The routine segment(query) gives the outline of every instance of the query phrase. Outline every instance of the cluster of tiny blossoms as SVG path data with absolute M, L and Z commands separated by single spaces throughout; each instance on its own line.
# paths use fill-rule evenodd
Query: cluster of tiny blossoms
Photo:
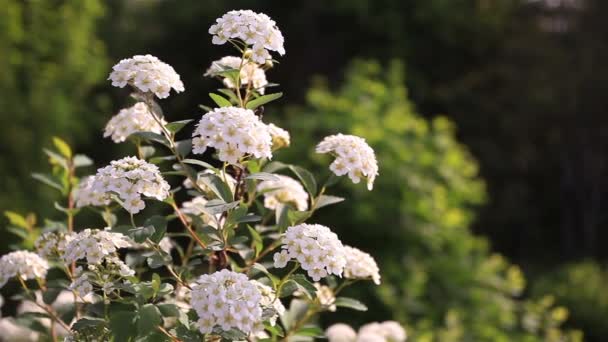
M 252 46 L 252 60 L 259 64 L 264 64 L 267 60 L 272 58 L 269 51 L 276 51 L 281 55 L 285 55 L 284 42 L 284 37 L 272 19 L 263 13 L 256 13 L 250 10 L 239 10 L 237 11 L 231 11 L 225 14 L 220 18 L 216 19 L 216 23 L 209 28 L 209 33 L 213 35 L 212 43 L 218 45 L 224 44 L 230 40 L 240 40 L 248 46 Z
M 277 318 L 285 313 L 286 309 L 280 300 L 276 298 L 276 293 L 271 287 L 267 286 L 256 280 L 249 280 L 259 289 L 261 296 L 260 305 L 264 311 L 272 310 L 273 313 L 268 320 L 273 327 L 276 324 Z
M 0 258 L 0 287 L 3 287 L 9 279 L 17 276 L 24 280 L 39 278 L 45 279 L 49 266 L 48 262 L 37 254 L 27 251 L 16 251 L 5 255 Z
M 356 248 L 348 246 L 344 246 L 346 261 L 346 265 L 344 269 L 344 274 L 345 278 L 354 279 L 372 279 L 376 285 L 380 285 L 380 276 L 377 264 L 372 256 Z
M 126 157 L 116 161 L 112 161 L 110 165 L 99 169 L 95 177 L 93 184 L 92 189 L 98 193 L 104 193 L 108 194 L 113 193 L 119 196 L 122 201 L 122 206 L 130 213 L 135 214 L 145 208 L 145 204 L 141 197 L 144 196 L 154 198 L 160 201 L 166 199 L 169 195 L 170 186 L 162 177 L 157 166 L 134 157 Z
M 124 59 L 114 66 L 109 78 L 114 86 L 122 88 L 128 84 L 134 87 L 144 93 L 151 92 L 155 94 L 158 98 L 167 98 L 172 88 L 177 92 L 184 92 L 184 86 L 179 76 L 171 66 L 159 60 L 158 58 L 151 55 L 137 55 L 131 58 Z
M 275 150 L 281 148 L 290 146 L 290 136 L 289 132 L 271 123 L 268 123 L 267 127 L 272 139 L 272 149 Z
M 217 77 L 222 77 L 225 86 L 232 89 L 236 88 L 236 85 L 234 81 L 231 77 L 227 77 L 222 73 L 227 70 L 240 69 L 240 86 L 248 85 L 262 95 L 265 91 L 265 87 L 268 83 L 265 72 L 259 65 L 248 61 L 244 61 L 239 57 L 231 56 L 227 56 L 213 62 L 206 72 L 204 76 Z
M 123 109 L 116 115 L 111 118 L 105 127 L 104 136 L 105 137 L 111 136 L 111 139 L 116 143 L 124 142 L 131 134 L 138 132 L 151 132 L 160 134 L 162 129 L 158 122 L 154 119 L 153 114 L 149 110 L 146 104 L 142 102 L 139 102 L 128 108 Z M 164 120 L 161 119 L 163 124 L 165 124 Z
M 266 180 L 261 182 L 258 186 L 257 190 L 264 193 L 264 206 L 269 209 L 273 210 L 276 209 L 279 204 L 292 204 L 298 211 L 305 211 L 308 207 L 308 194 L 299 182 L 290 177 L 282 175 L 276 175 L 279 180 Z
M 329 327 L 325 332 L 329 342 L 406 342 L 407 336 L 405 329 L 397 322 L 393 321 L 384 321 L 386 322 L 379 323 L 375 322 L 364 325 L 357 332 L 351 327 L 342 323 L 335 324 Z
M 336 158 L 330 166 L 330 170 L 334 172 L 337 176 L 347 175 L 355 183 L 359 183 L 361 177 L 367 178 L 367 186 L 369 190 L 372 190 L 375 178 L 378 174 L 378 166 L 375 154 L 372 148 L 368 145 L 364 139 L 356 136 L 339 134 L 326 137 L 316 147 L 316 153 L 332 153 Z
M 247 155 L 251 155 L 257 158 L 272 158 L 272 139 L 265 124 L 259 120 L 252 110 L 234 107 L 223 107 L 214 109 L 203 116 L 193 134 L 193 153 L 198 154 L 204 153 L 208 147 L 214 147 L 218 152 L 218 158 L 222 161 L 232 164 L 238 164 L 240 159 Z
M 108 230 L 86 229 L 73 236 L 71 240 L 67 244 L 65 248 L 64 260 L 68 263 L 74 262 L 80 259 L 86 258 L 88 264 L 99 264 L 108 256 L 114 253 L 119 249 L 131 246 L 131 242 L 127 237 L 120 233 L 114 232 Z
M 93 185 L 95 181 L 95 176 L 87 176 L 80 180 L 78 187 L 74 191 L 74 196 L 76 207 L 95 206 L 105 206 L 110 204 L 111 200 L 109 194 L 105 192 L 96 191 Z
M 343 246 L 336 234 L 331 231 L 328 227 L 316 224 L 302 224 L 288 227 L 282 242 L 282 251 L 275 253 L 274 258 L 274 266 L 278 268 L 283 268 L 291 259 L 295 259 L 314 281 L 318 281 L 330 274 L 341 276 L 346 263 Z
M 215 273 L 202 275 L 192 287 L 191 298 L 191 306 L 197 313 L 199 317 L 198 324 L 199 330 L 204 334 L 211 333 L 216 325 L 225 331 L 235 328 L 247 334 L 258 331 L 263 330 L 262 319 L 262 309 L 261 304 L 262 296 L 257 286 L 244 275 L 224 269 Z
M 60 232 L 45 232 L 36 240 L 35 245 L 37 251 L 40 256 L 44 258 L 63 257 L 68 243 L 73 239 L 75 235 L 74 233 Z

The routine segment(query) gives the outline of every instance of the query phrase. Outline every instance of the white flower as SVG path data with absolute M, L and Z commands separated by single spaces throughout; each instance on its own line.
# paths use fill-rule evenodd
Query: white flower
M 329 341 L 330 342 L 356 342 L 357 334 L 353 328 L 345 324 L 341 323 L 338 323 L 331 326 L 326 330 L 325 334 Z
M 76 206 L 78 208 L 86 206 L 104 206 L 109 205 L 111 201 L 109 195 L 105 192 L 99 192 L 94 189 L 93 185 L 95 178 L 94 176 L 87 176 L 80 180 L 78 187 L 74 190 L 74 194 L 73 194 Z
M 269 209 L 273 210 L 277 208 L 278 204 L 292 204 L 298 211 L 304 211 L 308 209 L 308 194 L 299 182 L 290 177 L 282 175 L 276 175 L 279 180 L 267 180 L 260 182 L 257 188 L 257 191 L 264 192 L 264 206 Z
M 109 230 L 85 229 L 75 235 L 71 241 L 66 245 L 64 259 L 67 264 L 71 263 L 81 259 L 86 258 L 88 264 L 99 264 L 107 257 L 114 253 L 121 248 L 130 247 L 131 243 L 127 237 L 120 233 L 108 231 Z
M 35 245 L 39 255 L 44 258 L 59 257 L 63 257 L 67 244 L 73 239 L 75 235 L 74 233 L 60 232 L 45 232 L 36 240 Z
M 262 13 L 256 13 L 250 10 L 241 10 L 237 11 L 231 11 L 216 20 L 216 23 L 209 28 L 209 33 L 213 35 L 212 43 L 218 45 L 224 44 L 229 40 L 239 40 L 248 46 L 252 46 L 252 60 L 259 64 L 264 64 L 267 60 L 271 58 L 269 51 L 276 51 L 281 55 L 285 55 L 284 42 L 284 38 L 281 32 L 277 27 L 275 22 L 266 15 Z
M 88 276 L 87 274 L 83 274 L 77 278 L 72 282 L 68 288 L 73 291 L 75 291 L 78 296 L 82 298 L 93 292 L 93 287 L 91 283 L 89 281 Z
M 216 149 L 220 160 L 232 164 L 239 164 L 242 157 L 251 156 L 255 158 L 272 158 L 272 139 L 265 124 L 259 120 L 252 110 L 234 107 L 223 107 L 214 109 L 203 116 L 193 134 L 193 153 L 198 154 L 204 153 L 207 147 L 212 147 Z
M 329 311 L 334 312 L 337 308 L 335 304 L 336 299 L 333 290 L 329 287 L 325 285 L 321 285 L 320 283 L 314 283 L 314 285 L 317 290 L 316 294 L 320 304 L 324 307 Z
M 354 183 L 358 183 L 362 177 L 367 179 L 367 186 L 370 191 L 372 189 L 375 178 L 378 174 L 378 166 L 374 151 L 366 142 L 363 138 L 351 135 L 345 135 L 339 134 L 326 137 L 316 146 L 316 153 L 332 153 L 336 158 L 330 166 L 330 170 L 338 176 L 347 175 Z
M 141 196 L 154 198 L 161 201 L 168 197 L 170 188 L 169 184 L 163 179 L 157 166 L 134 157 L 127 157 L 116 161 L 112 161 L 110 165 L 99 169 L 95 176 L 91 189 L 97 193 L 109 195 L 113 193 L 120 197 L 123 206 L 129 213 L 136 214 L 146 206 Z
M 371 255 L 360 250 L 349 246 L 344 246 L 346 259 L 346 265 L 344 269 L 344 277 L 350 279 L 372 279 L 376 285 L 380 285 L 380 276 L 377 264 Z
M 273 146 L 272 144 L 273 151 L 280 148 L 287 147 L 290 145 L 290 136 L 289 132 L 271 123 L 267 125 L 270 134 L 272 138 Z
M 191 302 L 192 307 L 197 313 L 200 319 L 198 321 L 199 329 L 203 334 L 210 333 L 214 327 L 218 326 L 225 331 L 235 328 L 247 334 L 257 331 L 262 320 L 263 309 L 261 305 L 262 296 L 257 286 L 244 275 L 224 269 L 215 273 L 202 275 L 192 287 Z
M 280 300 L 276 297 L 275 292 L 272 288 L 268 286 L 263 284 L 256 280 L 250 280 L 258 289 L 262 296 L 260 304 L 263 309 L 270 309 L 275 313 L 268 318 L 271 325 L 274 326 L 276 323 L 277 318 L 285 313 L 286 309 Z
M 386 322 L 379 323 L 375 322 L 367 324 L 363 326 L 359 329 L 357 342 L 372 341 L 400 342 L 404 342 L 407 338 L 406 332 L 400 324 L 394 321 L 384 321 Z
M 0 288 L 4 286 L 9 279 L 17 276 L 24 280 L 39 278 L 44 279 L 50 266 L 47 261 L 36 254 L 28 251 L 15 251 L 2 256 L 0 259 Z
M 268 84 L 264 70 L 256 64 L 249 61 L 243 61 L 241 58 L 232 56 L 226 56 L 212 63 L 210 67 L 206 70 L 205 76 L 216 77 L 221 77 L 225 86 L 232 89 L 236 88 L 236 84 L 234 83 L 233 79 L 222 74 L 223 71 L 234 69 L 239 70 L 240 68 L 240 82 L 241 86 L 248 86 L 259 93 L 264 94 L 266 85 Z
M 111 118 L 105 127 L 104 136 L 105 137 L 111 136 L 112 140 L 116 143 L 124 142 L 131 134 L 138 132 L 152 132 L 158 134 L 162 133 L 162 128 L 154 118 L 154 114 L 150 112 L 146 104 L 142 102 L 138 102 L 133 106 L 123 109 L 116 115 Z M 165 124 L 164 119 L 160 119 L 163 124 Z
M 302 224 L 294 226 L 288 227 L 282 242 L 283 251 L 279 252 L 275 254 L 275 267 L 280 267 L 283 263 L 277 263 L 277 258 L 281 259 L 282 256 L 277 257 L 276 254 L 283 254 L 287 251 L 290 259 L 294 259 L 300 263 L 302 267 L 314 281 L 318 281 L 322 278 L 330 274 L 341 276 L 346 262 L 343 246 L 336 234 L 331 231 L 328 227 L 316 224 Z
M 128 84 L 138 89 L 142 92 L 152 92 L 159 98 L 165 98 L 169 96 L 169 93 L 172 88 L 178 93 L 184 91 L 184 86 L 179 76 L 171 66 L 161 61 L 156 57 L 149 55 L 137 55 L 131 58 L 124 59 L 114 66 L 112 71 L 108 79 L 112 81 L 112 85 L 121 88 Z

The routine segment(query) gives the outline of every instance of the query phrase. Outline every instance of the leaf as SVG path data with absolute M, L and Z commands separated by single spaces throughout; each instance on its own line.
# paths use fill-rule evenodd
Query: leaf
M 258 107 L 282 97 L 283 93 L 279 92 L 280 93 L 274 93 L 261 96 L 255 99 L 250 101 L 246 104 L 246 108 L 249 109 L 255 109 Z
M 204 173 L 199 176 L 199 179 L 205 183 L 217 196 L 225 202 L 228 203 L 233 201 L 233 195 L 228 185 L 223 182 L 221 178 L 214 174 L 210 174 Z
M 212 165 L 202 161 L 194 159 L 183 159 L 182 162 L 188 164 L 196 165 L 201 166 L 207 169 L 216 169 L 216 168 L 212 166 Z
M 188 124 L 193 121 L 195 121 L 192 119 L 187 119 L 189 120 L 184 120 L 176 121 L 166 124 L 165 126 L 170 132 L 174 133 L 174 134 L 178 132 L 182 129 Z
M 259 263 L 255 263 L 252 267 L 252 268 L 261 272 L 267 276 L 272 282 L 273 283 L 273 287 L 276 287 L 277 285 L 280 281 L 277 277 L 271 274 L 263 265 Z
M 153 226 L 154 230 L 153 234 L 149 237 L 154 243 L 159 243 L 164 236 L 166 232 L 167 226 L 167 221 L 164 216 L 155 215 L 150 217 L 144 222 L 144 226 Z
M 51 288 L 48 288 L 43 294 L 43 300 L 46 304 L 50 305 L 55 302 L 55 301 L 60 293 L 63 289 L 55 287 Z
M 65 169 L 69 168 L 68 167 L 67 159 L 62 156 L 59 154 L 47 149 L 42 149 L 49 158 L 49 162 L 53 165 L 57 164 L 61 166 Z
M 280 170 L 287 168 L 289 165 L 277 161 L 273 161 L 264 166 L 263 171 L 267 173 L 273 173 Z
M 227 96 L 229 100 L 234 101 L 236 104 L 238 101 L 238 99 L 232 90 L 223 88 L 224 89 L 218 89 L 218 93 L 219 92 Z
M 161 314 L 158 308 L 152 304 L 145 304 L 139 309 L 138 313 L 137 328 L 139 335 L 148 335 L 151 331 L 156 330 L 156 327 L 161 324 L 162 320 Z
M 135 324 L 136 316 L 136 312 L 126 311 L 118 311 L 120 312 L 115 312 L 110 315 L 110 324 L 109 322 L 110 329 L 114 337 L 114 341 L 129 341 L 129 339 L 135 335 L 137 329 L 133 329 Z
M 176 159 L 176 157 L 171 155 L 172 156 L 163 156 L 155 157 L 150 159 L 149 162 L 153 164 L 159 164 L 166 161 L 171 161 Z
M 70 147 L 65 141 L 58 137 L 54 136 L 52 139 L 54 145 L 61 154 L 68 159 L 72 159 L 72 151 Z
M 146 239 L 150 237 L 155 233 L 155 229 L 154 226 L 144 226 L 142 227 L 132 228 L 127 231 L 127 235 L 132 238 L 135 242 L 139 243 L 143 243 Z
M 245 179 L 252 179 L 266 181 L 279 181 L 280 179 L 279 177 L 271 173 L 265 172 L 259 172 L 247 176 Z
M 281 290 L 279 297 L 282 298 L 290 296 L 296 291 L 301 288 L 300 287 L 296 282 L 292 280 L 287 280 L 284 284 Z
M 77 321 L 72 325 L 72 329 L 77 331 L 86 328 L 94 328 L 98 327 L 105 326 L 106 323 L 105 320 L 100 318 L 86 317 L 87 318 L 82 318 Z
M 93 165 L 93 161 L 87 156 L 83 154 L 76 154 L 73 159 L 73 163 L 74 167 L 78 168 L 79 167 L 84 167 Z
M 336 307 L 343 307 L 350 308 L 357 311 L 367 311 L 368 309 L 366 305 L 355 299 L 347 297 L 338 297 L 335 302 Z
M 294 165 L 290 165 L 289 168 L 300 180 L 309 193 L 311 197 L 315 197 L 317 189 L 317 184 L 315 179 L 313 175 L 307 170 L 301 167 Z
M 313 299 L 316 298 L 316 294 L 317 290 L 315 287 L 304 275 L 300 274 L 295 274 L 291 276 L 290 275 L 290 279 L 296 282 L 301 288 L 307 294 L 309 298 Z
M 309 325 L 311 326 L 306 326 L 299 329 L 295 334 L 298 336 L 318 337 L 320 338 L 324 337 L 324 333 L 322 329 L 316 326 L 315 326 Z
M 176 149 L 178 153 L 182 158 L 186 156 L 191 153 L 192 147 L 192 139 L 188 139 L 184 140 L 178 141 L 176 143 Z
M 39 173 L 32 173 L 31 176 L 35 179 L 45 184 L 62 192 L 64 191 L 64 189 L 62 185 L 61 185 L 49 175 L 47 175 Z
M 233 328 L 227 331 L 221 331 L 220 334 L 223 338 L 228 340 L 231 341 L 239 341 L 244 340 L 248 337 L 247 336 L 246 334 L 236 329 Z
M 240 223 L 257 222 L 261 221 L 262 217 L 261 216 L 249 213 L 249 214 L 246 215 L 240 218 L 235 221 L 236 223 Z
M 252 248 L 254 249 L 255 253 L 255 257 L 257 258 L 260 253 L 263 249 L 263 240 L 261 236 L 258 231 L 251 227 L 251 226 L 247 225 L 247 227 L 249 231 L 252 238 Z
M 170 147 L 170 144 L 166 137 L 160 134 L 155 133 L 151 132 L 135 132 L 130 135 L 136 137 L 139 137 L 150 142 L 156 142 L 168 147 Z
M 220 95 L 213 93 L 209 93 L 210 98 L 220 107 L 228 107 L 232 106 L 232 103 L 228 100 Z
M 317 200 L 315 203 L 315 209 L 318 209 L 326 206 L 344 201 L 344 198 L 335 196 L 325 195 L 321 195 Z
M 154 297 L 157 294 L 160 288 L 161 282 L 160 276 L 156 273 L 154 273 L 152 277 L 151 285 L 154 292 Z
M 278 204 L 278 205 L 275 211 L 275 221 L 277 225 L 277 230 L 281 233 L 282 233 L 286 230 L 289 225 L 289 210 L 290 212 L 289 206 L 281 204 Z
M 27 221 L 25 217 L 15 212 L 11 211 L 5 211 L 4 214 L 7 218 L 11 224 L 21 228 L 23 228 L 27 230 L 30 226 Z
M 163 317 L 179 317 L 180 313 L 180 311 L 178 307 L 174 304 L 165 303 L 163 304 L 158 304 L 156 305 L 160 312 Z
M 239 205 L 240 203 L 239 201 L 235 201 L 228 203 L 224 203 L 220 200 L 215 199 L 217 200 L 212 200 L 206 203 L 206 205 L 202 208 L 207 214 L 214 215 L 222 213 L 232 209 Z
M 161 251 L 162 252 L 156 252 L 147 258 L 146 261 L 149 267 L 153 269 L 155 269 L 171 263 L 172 259 L 171 255 Z

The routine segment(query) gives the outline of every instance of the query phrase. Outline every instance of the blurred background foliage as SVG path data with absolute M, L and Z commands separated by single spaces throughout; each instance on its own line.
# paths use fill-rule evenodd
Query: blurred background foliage
M 355 0 L 316 1 L 244 0 L 171 1 L 157 0 L 65 0 L 31 1 L 4 0 L 0 9 L 0 182 L 0 208 L 47 217 L 59 216 L 48 203 L 52 197 L 28 177 L 46 162 L 40 148 L 49 145 L 52 134 L 63 137 L 102 166 L 118 153 L 134 153 L 130 146 L 116 146 L 100 137 L 104 123 L 126 103 L 121 91 L 110 88 L 106 78 L 112 64 L 122 58 L 149 52 L 174 66 L 184 81 L 187 91 L 162 102 L 170 121 L 199 117 L 198 103 L 210 104 L 206 94 L 218 84 L 201 76 L 209 63 L 231 51 L 211 44 L 207 29 L 214 19 L 230 9 L 250 8 L 273 16 L 286 37 L 287 54 L 267 76 L 286 93 L 281 104 L 267 107 L 265 118 L 282 124 L 291 131 L 294 145 L 281 156 L 317 167 L 324 162 L 311 149 L 323 135 L 340 131 L 365 136 L 379 154 L 381 173 L 374 193 L 341 182 L 338 191 L 350 199 L 328 212 L 321 211 L 318 220 L 335 228 L 345 242 L 372 252 L 383 266 L 384 285 L 379 288 L 363 287 L 372 308 L 368 316 L 348 317 L 359 322 L 393 317 L 408 325 L 413 336 L 419 341 L 560 341 L 558 326 L 583 330 L 587 341 L 603 341 L 608 338 L 606 292 L 605 206 L 608 135 L 605 93 L 608 87 L 608 25 L 605 20 L 608 2 L 600 0 Z M 10 238 L 2 231 L 3 242 Z

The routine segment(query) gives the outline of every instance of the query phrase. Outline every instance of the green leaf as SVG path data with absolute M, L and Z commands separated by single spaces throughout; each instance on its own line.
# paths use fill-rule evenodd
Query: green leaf
M 240 223 L 257 222 L 261 221 L 262 217 L 261 216 L 249 213 L 248 215 L 243 216 L 235 221 L 236 223 Z
M 71 328 L 77 331 L 86 328 L 95 328 L 103 326 L 105 326 L 106 323 L 104 319 L 98 318 L 89 317 L 85 317 L 80 319 L 73 324 Z
M 286 230 L 289 225 L 289 214 L 290 210 L 289 206 L 281 204 L 279 204 L 276 209 L 275 212 L 275 221 L 277 225 L 277 230 L 281 233 L 282 233 Z
M 171 132 L 174 133 L 174 134 L 178 132 L 182 129 L 188 124 L 193 121 L 195 121 L 193 119 L 190 119 L 186 120 L 182 120 L 169 123 L 164 126 Z
M 224 89 L 218 89 L 218 93 L 219 92 L 227 96 L 229 100 L 234 101 L 234 103 L 238 103 L 238 99 L 233 90 L 222 88 Z
M 261 96 L 255 99 L 250 101 L 246 104 L 246 108 L 249 109 L 254 109 L 258 108 L 258 107 L 282 97 L 283 94 L 279 92 L 280 93 L 274 93 Z
M 174 304 L 165 303 L 161 304 L 156 305 L 160 312 L 163 317 L 179 317 L 180 313 L 180 312 L 179 308 Z
M 257 258 L 262 250 L 263 250 L 263 240 L 261 236 L 257 230 L 253 228 L 249 225 L 247 225 L 247 227 L 249 231 L 252 238 L 252 248 L 254 249 L 255 253 L 255 257 Z
M 150 268 L 155 269 L 171 263 L 172 259 L 171 255 L 162 251 L 160 252 L 156 252 L 147 258 L 146 261 Z
M 29 229 L 30 226 L 27 221 L 25 217 L 15 212 L 11 211 L 4 211 L 4 214 L 7 218 L 11 224 L 21 228 L 28 229 Z
M 72 151 L 70 147 L 65 141 L 58 137 L 54 136 L 52 139 L 54 145 L 61 154 L 68 159 L 72 159 Z
M 57 164 L 61 166 L 65 169 L 69 168 L 68 167 L 67 159 L 62 156 L 59 154 L 47 149 L 43 149 L 44 153 L 48 156 L 50 160 L 49 162 L 53 165 Z
M 263 171 L 267 173 L 273 173 L 280 170 L 287 168 L 289 165 L 277 161 L 273 161 L 264 166 Z
M 239 201 L 235 201 L 228 203 L 224 203 L 223 201 L 216 199 L 215 199 L 206 203 L 202 210 L 208 214 L 213 215 L 219 214 L 225 212 L 234 208 L 238 206 L 240 203 Z
M 309 325 L 301 328 L 295 333 L 297 336 L 301 336 L 316 337 L 320 338 L 324 337 L 324 331 L 320 328 L 316 326 Z
M 335 196 L 325 195 L 321 195 L 317 200 L 315 203 L 315 209 L 318 209 L 326 206 L 344 201 L 344 198 Z
M 317 189 L 317 184 L 313 174 L 307 170 L 301 167 L 294 165 L 290 165 L 289 168 L 300 180 L 309 193 L 311 197 L 315 197 Z
M 176 143 L 176 149 L 178 153 L 182 158 L 186 156 L 191 153 L 192 147 L 192 139 L 188 139 L 184 140 L 178 141 Z
M 156 142 L 168 147 L 170 147 L 170 144 L 166 137 L 163 135 L 151 132 L 135 132 L 130 135 L 136 137 L 139 137 L 147 141 L 152 142 Z
M 355 299 L 346 297 L 338 297 L 335 302 L 336 307 L 344 307 L 359 311 L 367 311 L 368 309 L 366 305 Z
M 153 226 L 154 230 L 153 234 L 149 237 L 154 243 L 159 243 L 164 236 L 166 232 L 167 226 L 167 221 L 164 216 L 155 215 L 150 217 L 144 222 L 144 226 Z
M 152 277 L 151 286 L 154 292 L 154 297 L 157 294 L 160 288 L 161 282 L 160 276 L 156 273 L 154 273 Z
M 255 263 L 251 268 L 259 271 L 266 275 L 271 281 L 273 283 L 273 287 L 275 287 L 276 289 L 277 284 L 281 281 L 277 277 L 271 274 L 263 265 L 259 263 Z
M 300 288 L 299 284 L 292 280 L 287 280 L 284 284 L 281 290 L 279 297 L 282 298 L 290 296 L 296 291 Z
M 239 341 L 244 340 L 248 337 L 247 336 L 246 334 L 236 329 L 233 328 L 227 331 L 221 331 L 220 333 L 221 337 L 230 341 Z
M 279 181 L 280 179 L 279 177 L 271 173 L 265 172 L 259 172 L 247 176 L 245 179 L 252 179 L 266 181 Z
M 303 274 L 295 274 L 291 276 L 290 275 L 290 279 L 296 282 L 301 288 L 307 294 L 309 298 L 314 299 L 316 296 L 317 289 L 315 287 Z
M 139 309 L 138 314 L 137 328 L 139 335 L 146 335 L 153 331 L 162 323 L 162 319 L 161 314 L 158 308 L 152 304 L 145 304 Z
M 196 165 L 201 166 L 207 169 L 213 169 L 215 170 L 216 168 L 212 166 L 212 165 L 202 161 L 194 159 L 183 159 L 182 162 L 188 164 Z
M 134 228 L 132 228 L 127 231 L 127 235 L 132 238 L 135 242 L 139 243 L 143 243 L 146 239 L 150 237 L 155 233 L 155 229 L 154 226 L 149 225 L 151 226 L 146 226 Z
M 60 293 L 60 292 L 64 289 L 55 287 L 51 288 L 49 287 L 43 294 L 43 300 L 46 304 L 50 305 L 55 302 L 55 301 Z
M 64 191 L 64 190 L 63 186 L 54 179 L 53 180 L 52 176 L 39 173 L 32 173 L 31 176 L 35 179 L 45 184 L 62 192 Z
M 228 185 L 223 182 L 221 178 L 214 174 L 203 173 L 198 178 L 206 184 L 217 196 L 225 202 L 228 203 L 233 201 L 233 195 Z
M 136 313 L 129 311 L 121 311 L 117 312 L 111 313 L 109 326 L 112 333 L 114 337 L 114 341 L 129 341 L 130 338 L 134 337 L 137 331 L 134 327 L 136 320 Z
M 210 98 L 220 107 L 228 107 L 232 106 L 232 103 L 228 100 L 220 95 L 213 93 L 209 93 Z
M 73 159 L 73 163 L 74 167 L 78 168 L 79 167 L 84 167 L 93 165 L 93 161 L 87 156 L 83 154 L 76 154 Z
M 164 156 L 154 157 L 149 160 L 150 163 L 155 164 L 159 164 L 166 161 L 171 161 L 176 159 L 176 157 L 172 155 L 170 156 Z

